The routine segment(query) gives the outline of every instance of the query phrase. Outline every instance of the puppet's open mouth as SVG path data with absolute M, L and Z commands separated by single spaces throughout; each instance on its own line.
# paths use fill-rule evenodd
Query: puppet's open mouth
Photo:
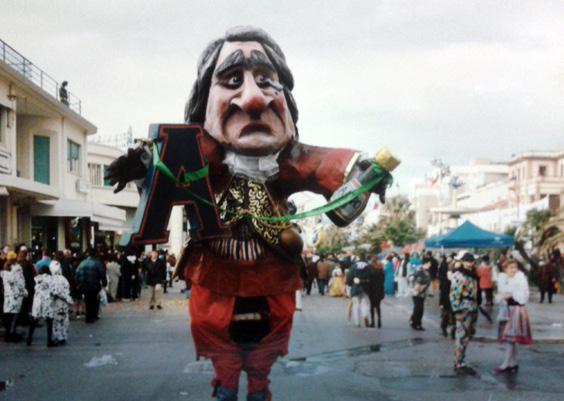
M 263 134 L 270 135 L 272 134 L 272 130 L 268 124 L 260 123 L 250 123 L 245 126 L 241 131 L 240 137 L 241 135 L 241 137 L 249 135 L 258 134 Z

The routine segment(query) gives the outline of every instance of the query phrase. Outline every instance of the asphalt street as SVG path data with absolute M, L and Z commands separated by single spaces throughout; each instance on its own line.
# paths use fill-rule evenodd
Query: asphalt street
M 476 377 L 457 377 L 453 372 L 453 343 L 440 335 L 436 298 L 428 298 L 424 323 L 427 331 L 415 333 L 407 324 L 411 306 L 409 298 L 386 298 L 383 303 L 383 329 L 355 329 L 346 319 L 347 300 L 315 295 L 304 297 L 304 311 L 296 313 L 290 353 L 273 367 L 271 388 L 275 401 L 383 401 L 387 400 L 424 401 L 470 400 L 475 401 L 562 401 L 564 392 L 564 340 L 562 332 L 563 301 L 558 297 L 554 305 L 531 305 L 534 328 L 539 334 L 539 340 L 534 346 L 518 348 L 520 370 L 517 375 L 495 375 L 492 370 L 502 360 L 503 349 L 493 341 L 494 326 L 481 319 L 476 341 L 469 344 L 468 361 L 479 371 Z M 0 343 L 0 401 L 200 401 L 211 400 L 210 382 L 213 377 L 210 362 L 196 360 L 190 333 L 187 301 L 179 294 L 178 285 L 165 296 L 164 310 L 148 310 L 145 296 L 138 302 L 112 304 L 104 309 L 97 324 L 87 325 L 81 320 L 72 320 L 68 345 L 64 347 L 46 348 L 44 329 L 38 329 L 34 345 Z M 242 376 L 240 399 L 245 399 L 246 382 Z

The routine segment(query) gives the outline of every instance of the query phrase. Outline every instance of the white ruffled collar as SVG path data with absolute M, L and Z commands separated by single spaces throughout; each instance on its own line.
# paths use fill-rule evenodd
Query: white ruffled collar
M 265 156 L 248 156 L 239 154 L 232 151 L 226 151 L 226 154 L 223 163 L 228 166 L 230 173 L 234 175 L 241 175 L 258 181 L 263 183 L 270 179 L 274 178 L 279 173 L 279 166 L 277 160 L 279 153 L 277 153 Z

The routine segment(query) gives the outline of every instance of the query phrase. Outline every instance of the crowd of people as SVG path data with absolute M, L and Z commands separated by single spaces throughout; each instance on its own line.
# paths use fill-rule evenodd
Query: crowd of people
M 100 305 L 118 301 L 128 302 L 138 300 L 144 287 L 150 292 L 148 309 L 162 309 L 162 293 L 173 286 L 174 268 L 177 263 L 174 255 L 168 255 L 166 250 L 152 251 L 147 254 L 131 249 L 124 252 L 114 251 L 106 251 L 90 248 L 85 254 L 68 250 L 59 251 L 52 253 L 46 250 L 39 255 L 35 255 L 22 243 L 14 248 L 5 245 L 0 251 L 0 317 L 3 323 L 5 342 L 21 342 L 25 336 L 27 345 L 32 345 L 36 328 L 42 325 L 46 327 L 47 347 L 67 344 L 69 320 L 84 318 L 86 323 L 93 323 L 100 318 Z M 27 336 L 18 331 L 18 327 L 27 327 Z
M 533 271 L 526 271 L 520 262 L 507 255 L 507 252 L 500 252 L 494 264 L 488 252 L 478 256 L 466 251 L 435 257 L 431 251 L 421 253 L 415 252 L 401 256 L 395 253 L 390 253 L 379 258 L 375 255 L 368 256 L 365 252 L 349 253 L 345 255 L 320 256 L 312 255 L 306 256 L 302 274 L 305 284 L 305 294 L 310 295 L 316 283 L 320 295 L 328 294 L 337 297 L 348 297 L 348 318 L 355 327 L 376 327 L 375 312 L 378 328 L 382 325 L 380 303 L 385 296 L 412 296 L 413 308 L 409 323 L 413 330 L 422 331 L 425 302 L 428 297 L 437 297 L 441 315 L 441 328 L 443 336 L 452 338 L 455 342 L 454 369 L 457 374 L 474 375 L 474 369 L 466 364 L 466 349 L 476 330 L 476 324 L 479 314 L 493 324 L 492 314 L 496 305 L 499 342 L 504 344 L 506 352 L 503 362 L 494 370 L 498 373 L 515 373 L 519 370 L 516 358 L 516 344 L 530 344 L 534 341 L 526 305 L 529 301 L 529 280 L 533 279 L 538 285 L 540 293 L 539 303 L 543 303 L 547 294 L 549 304 L 558 291 L 560 274 L 562 267 L 559 251 L 551 253 L 547 261 L 540 259 L 538 268 Z
M 422 331 L 425 302 L 428 297 L 436 297 L 440 308 L 442 334 L 455 341 L 454 368 L 457 374 L 475 374 L 474 370 L 465 363 L 467 346 L 476 329 L 476 323 L 480 313 L 491 322 L 495 302 L 499 329 L 499 341 L 503 343 L 506 351 L 504 360 L 495 370 L 499 373 L 517 373 L 516 344 L 532 344 L 532 334 L 527 308 L 530 294 L 529 287 L 530 272 L 526 272 L 518 261 L 502 252 L 493 264 L 490 254 L 477 255 L 462 251 L 458 254 L 440 255 L 438 259 L 430 252 L 399 255 L 393 252 L 379 257 L 362 251 L 339 255 L 305 255 L 302 273 L 305 294 L 310 295 L 315 287 L 321 296 L 348 297 L 347 317 L 355 327 L 382 327 L 381 303 L 385 296 L 412 296 L 413 308 L 409 323 L 413 330 Z M 173 285 L 176 258 L 165 250 L 137 253 L 133 248 L 124 252 L 89 249 L 86 255 L 65 250 L 52 253 L 44 250 L 41 257 L 34 257 L 23 244 L 13 248 L 5 247 L 0 250 L 0 308 L 6 342 L 20 342 L 25 336 L 16 329 L 27 326 L 27 344 L 32 345 L 35 329 L 42 324 L 46 327 L 47 347 L 67 344 L 69 320 L 85 317 L 85 322 L 92 323 L 99 319 L 101 304 L 119 301 L 128 302 L 137 300 L 145 287 L 149 293 L 149 309 L 162 309 L 162 293 Z M 562 267 L 559 253 L 553 252 L 547 262 L 540 261 L 535 280 L 539 287 L 541 304 L 547 299 L 552 304 L 553 295 L 558 292 L 560 274 Z M 301 291 L 297 292 L 297 309 L 301 310 Z M 180 291 L 189 291 L 188 287 Z

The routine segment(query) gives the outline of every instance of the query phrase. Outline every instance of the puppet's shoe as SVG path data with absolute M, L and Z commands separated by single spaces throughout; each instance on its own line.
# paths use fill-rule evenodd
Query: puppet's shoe
M 217 401 L 237 401 L 238 397 L 237 396 L 237 391 L 226 388 L 220 385 L 219 385 L 216 392 L 215 393 L 216 398 L 217 396 Z
M 272 396 L 269 390 L 265 388 L 265 390 L 248 394 L 247 397 L 247 401 L 270 401 L 272 400 Z

